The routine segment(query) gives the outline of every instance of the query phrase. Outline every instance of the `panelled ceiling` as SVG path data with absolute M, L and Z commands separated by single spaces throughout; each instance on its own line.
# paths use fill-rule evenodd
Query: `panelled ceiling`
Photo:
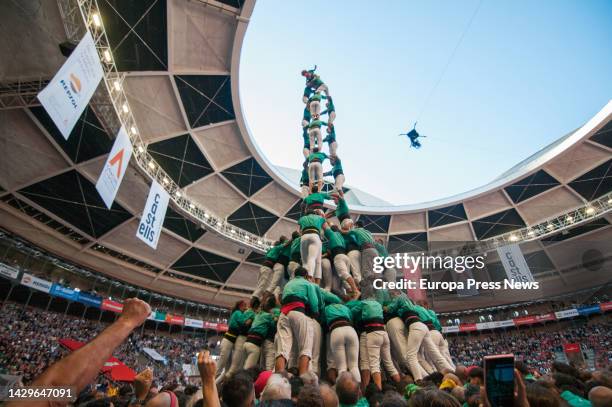
M 213 6 L 192 0 L 142 0 L 137 2 L 97 0 L 118 69 L 126 74 L 124 88 L 141 134 L 155 160 L 189 196 L 231 224 L 252 233 L 274 239 L 296 228 L 301 206 L 297 191 L 289 190 L 263 168 L 238 125 L 236 109 L 240 102 L 232 99 L 232 58 L 240 58 L 240 50 L 232 49 L 243 0 L 209 1 Z M 208 231 L 172 207 L 168 209 L 158 251 L 150 250 L 133 236 L 145 202 L 149 181 L 130 165 L 113 207 L 107 210 L 95 189 L 95 182 L 113 142 L 92 106 L 86 109 L 67 141 L 62 137 L 43 108 L 36 106 L 25 109 L 0 110 L 0 146 L 3 158 L 0 162 L 0 207 L 35 219 L 42 231 L 61 235 L 80 245 L 83 251 L 95 251 L 155 272 L 151 284 L 168 287 L 166 277 L 176 282 L 176 295 L 181 296 L 180 284 L 201 284 L 216 291 L 213 302 L 225 303 L 224 297 L 245 296 L 252 287 L 261 255 Z M 522 178 L 497 189 L 447 206 L 400 214 L 361 213 L 356 217 L 368 230 L 387 241 L 391 252 L 426 251 L 433 242 L 486 239 L 550 218 L 612 191 L 612 123 L 609 116 L 593 134 Z M 18 51 L 12 41 L 0 41 L 2 55 L 15 54 L 23 66 L 19 70 L 3 66 L 0 81 L 10 83 L 25 77 L 51 77 L 64 60 L 57 45 L 65 40 L 57 7 L 23 8 L 5 2 L 0 8 L 5 18 L 22 23 L 13 25 L 12 39 L 27 37 Z M 567 234 L 547 238 L 548 245 L 568 239 L 610 226 L 606 218 L 575 228 Z M 32 24 L 45 24 L 49 30 L 28 31 Z M 50 67 L 40 65 L 41 54 L 49 61 Z M 544 267 L 547 262 L 534 255 Z

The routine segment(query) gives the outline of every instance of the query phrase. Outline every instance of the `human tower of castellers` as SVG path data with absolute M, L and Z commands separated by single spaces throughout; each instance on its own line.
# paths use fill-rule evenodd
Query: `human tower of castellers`
M 303 201 L 299 227 L 290 238 L 282 235 L 267 252 L 259 273 L 256 288 L 249 305 L 245 300 L 237 303 L 231 313 L 228 330 L 221 342 L 216 381 L 221 382 L 239 370 L 258 366 L 281 373 L 294 367 L 305 381 L 315 380 L 324 373 L 332 384 L 341 372 L 350 372 L 364 389 L 372 380 L 381 390 L 384 373 L 388 380 L 401 381 L 400 372 L 410 373 L 416 382 L 434 371 L 447 372 L 455 369 L 436 314 L 424 303 L 416 304 L 405 293 L 373 289 L 374 278 L 382 278 L 387 281 L 396 281 L 396 269 L 386 269 L 381 276 L 373 274 L 374 259 L 379 256 L 385 257 L 389 255 L 381 240 L 377 241 L 359 222 L 352 221 L 342 188 L 345 178 L 338 152 L 335 128 L 336 111 L 329 89 L 316 72 L 313 68 L 300 73 L 307 80 L 302 99 L 306 105 L 302 119 L 304 161 L 301 183 Z M 326 174 L 334 178 L 334 188 L 328 194 L 322 191 Z M 334 201 L 335 209 L 325 213 L 324 201 Z M 332 171 L 324 173 L 323 166 L 328 160 Z M 327 136 L 323 138 L 322 127 L 326 127 Z M 328 143 L 328 153 L 324 152 L 324 143 Z M 325 100 L 326 110 L 321 110 Z

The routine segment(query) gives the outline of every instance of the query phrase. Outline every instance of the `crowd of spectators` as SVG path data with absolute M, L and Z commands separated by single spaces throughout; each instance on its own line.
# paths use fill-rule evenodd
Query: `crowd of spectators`
M 404 375 L 400 383 L 385 382 L 381 392 L 373 384 L 363 391 L 350 373 L 341 374 L 335 383 L 327 383 L 313 375 L 309 380 L 290 371 L 279 374 L 255 368 L 240 371 L 229 379 L 218 390 L 214 380 L 216 365 L 209 351 L 201 351 L 202 338 L 180 334 L 161 334 L 133 328 L 111 353 L 139 373 L 133 384 L 115 383 L 100 375 L 83 386 L 75 405 L 131 406 L 136 405 L 180 407 L 224 405 L 230 407 L 257 405 L 265 406 L 483 406 L 486 395 L 483 386 L 482 360 L 485 355 L 510 352 L 515 354 L 517 360 L 515 406 L 612 406 L 612 375 L 608 366 L 612 356 L 609 317 L 604 316 L 592 322 L 570 327 L 521 330 L 449 338 L 451 353 L 457 365 L 455 372 L 434 373 L 415 384 L 409 374 Z M 59 345 L 58 339 L 67 338 L 94 343 L 103 330 L 111 331 L 113 327 L 98 321 L 81 319 L 12 303 L 5 303 L 0 314 L 0 373 L 20 375 L 24 384 L 38 384 L 66 361 L 68 352 Z M 603 359 L 595 372 L 554 361 L 555 351 L 567 342 L 578 343 L 595 351 Z M 189 381 L 182 373 L 182 363 L 191 363 L 199 350 L 197 364 L 201 380 Z M 151 369 L 152 361 L 143 356 L 142 347 L 153 348 L 167 359 L 165 364 L 158 363 Z

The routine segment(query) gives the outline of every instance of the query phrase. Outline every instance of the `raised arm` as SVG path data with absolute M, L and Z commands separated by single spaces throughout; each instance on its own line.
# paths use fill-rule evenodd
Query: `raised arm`
M 32 386 L 51 386 L 74 387 L 73 391 L 77 394 L 88 384 L 93 382 L 106 361 L 111 357 L 114 351 L 129 335 L 132 331 L 146 320 L 151 311 L 149 305 L 141 300 L 133 298 L 124 302 L 123 311 L 119 318 L 89 343 L 60 360 L 51 366 L 32 382 Z M 40 400 L 28 404 L 30 405 L 57 405 L 57 403 Z M 6 405 L 18 405 L 13 402 Z

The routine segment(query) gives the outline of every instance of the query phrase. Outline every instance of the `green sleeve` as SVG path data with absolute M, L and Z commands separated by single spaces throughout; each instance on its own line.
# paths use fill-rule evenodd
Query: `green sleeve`
M 320 306 L 316 289 L 317 285 L 316 287 L 313 283 L 308 283 L 307 286 L 307 298 L 311 312 L 315 314 L 319 314 L 320 312 Z
M 339 297 L 334 294 L 323 289 L 318 286 L 316 286 L 316 287 L 321 294 L 322 297 L 324 301 L 325 305 L 342 303 L 342 301 Z

